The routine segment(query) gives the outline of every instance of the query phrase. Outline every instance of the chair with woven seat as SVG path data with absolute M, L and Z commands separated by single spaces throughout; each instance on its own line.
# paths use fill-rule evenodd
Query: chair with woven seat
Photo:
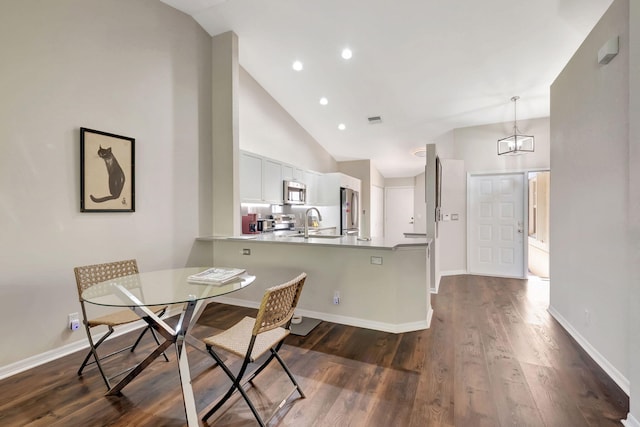
M 81 376 L 85 367 L 95 364 L 99 371 L 108 389 L 111 389 L 110 380 L 127 372 L 133 368 L 126 369 L 108 377 L 101 362 L 106 359 L 127 350 L 133 352 L 145 334 L 149 329 L 157 344 L 160 344 L 154 330 L 148 324 L 143 330 L 133 344 L 102 356 L 98 354 L 98 347 L 115 331 L 115 327 L 131 323 L 141 319 L 138 315 L 131 310 L 121 310 L 94 318 L 89 318 L 82 295 L 83 292 L 92 286 L 108 280 L 140 273 L 135 259 L 121 261 L 76 267 L 74 269 L 79 299 L 83 316 L 83 321 L 86 330 L 90 348 L 77 373 Z M 103 326 L 108 328 L 107 332 L 95 342 L 91 332 L 92 328 Z M 167 306 L 155 308 L 154 312 L 161 317 L 166 312 Z M 168 361 L 167 355 L 163 353 L 164 359 Z M 94 361 L 88 362 L 93 355 Z
M 290 331 L 291 319 L 300 297 L 303 286 L 306 279 L 306 272 L 290 281 L 267 289 L 263 297 L 256 318 L 246 317 L 227 330 L 203 340 L 209 353 L 223 370 L 233 383 L 231 387 L 202 418 L 204 422 L 219 409 L 238 390 L 248 405 L 260 426 L 265 426 L 281 407 L 288 398 L 297 390 L 301 398 L 305 396 L 293 375 L 281 357 L 278 353 Z M 259 414 L 244 388 L 249 383 L 253 384 L 255 377 L 267 367 L 273 359 L 277 360 L 288 376 L 294 386 L 273 413 L 265 421 Z M 233 374 L 228 365 L 223 362 L 223 358 L 219 353 L 220 349 L 244 359 L 237 375 Z M 247 369 L 250 364 L 255 363 L 268 352 L 268 356 L 252 373 L 247 373 Z

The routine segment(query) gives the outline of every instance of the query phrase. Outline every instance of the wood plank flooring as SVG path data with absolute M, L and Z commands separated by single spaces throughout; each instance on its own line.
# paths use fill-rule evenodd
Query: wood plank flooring
M 291 426 L 434 426 L 620 426 L 628 411 L 628 398 L 559 325 L 548 313 L 548 283 L 543 282 L 460 275 L 442 278 L 439 294 L 432 297 L 435 312 L 430 330 L 399 334 L 392 334 L 323 322 L 306 337 L 289 336 L 281 353 L 300 382 L 308 398 L 301 400 L 295 392 L 270 425 Z M 81 378 L 75 374 L 85 352 L 79 352 L 0 381 L 0 426 L 185 426 L 175 353 L 171 350 L 169 363 L 159 359 L 124 389 L 121 397 L 104 397 L 104 385 L 96 370 L 89 370 Z M 190 349 L 190 360 L 197 407 L 201 411 L 229 386 L 221 369 L 213 368 L 212 358 L 194 349 Z M 274 363 L 259 376 L 250 392 L 260 411 L 269 411 L 287 392 L 291 383 Z M 228 327 L 245 315 L 253 315 L 254 310 L 212 303 L 206 310 L 193 334 L 202 338 Z M 251 426 L 256 424 L 244 401 L 237 399 L 202 425 L 231 426 Z M 150 338 L 146 336 L 144 347 L 110 364 L 110 369 L 144 356 L 152 347 Z M 134 334 L 119 339 L 134 340 Z

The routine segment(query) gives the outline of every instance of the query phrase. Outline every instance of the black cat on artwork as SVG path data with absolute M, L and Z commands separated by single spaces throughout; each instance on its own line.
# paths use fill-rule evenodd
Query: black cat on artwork
M 114 156 L 111 147 L 107 148 L 102 148 L 101 145 L 98 151 L 98 156 L 102 158 L 105 162 L 108 175 L 108 180 L 110 196 L 101 197 L 97 198 L 92 195 L 90 195 L 91 200 L 96 203 L 101 203 L 110 200 L 118 199 L 124 187 L 125 179 L 125 175 L 123 170 Z

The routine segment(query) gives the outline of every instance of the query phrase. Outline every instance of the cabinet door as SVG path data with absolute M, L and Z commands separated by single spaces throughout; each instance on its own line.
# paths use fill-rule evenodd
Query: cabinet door
M 263 181 L 262 179 L 263 186 L 263 201 L 271 203 L 283 203 L 283 192 L 282 167 L 281 163 L 266 159 L 263 160 Z
M 303 171 L 303 176 L 301 180 L 307 187 L 307 194 L 306 205 L 318 205 L 319 203 L 318 197 L 319 193 L 318 182 L 318 174 L 314 172 L 310 171 Z
M 240 195 L 241 201 L 256 202 L 262 201 L 262 158 L 246 153 L 240 153 Z
M 318 190 L 316 194 L 317 198 L 317 204 L 324 206 L 340 206 L 340 181 L 338 175 L 334 173 L 330 173 L 328 174 L 323 174 L 319 175 L 317 180 L 318 182 L 317 186 Z
M 284 180 L 297 180 L 294 173 L 294 167 L 290 165 L 282 164 L 281 168 L 282 178 Z

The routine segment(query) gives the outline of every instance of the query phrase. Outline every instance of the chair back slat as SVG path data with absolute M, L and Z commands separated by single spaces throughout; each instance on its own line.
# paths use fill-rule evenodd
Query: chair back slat
M 101 282 L 115 278 L 131 275 L 139 273 L 137 263 L 135 259 L 121 261 L 77 267 L 74 268 L 79 297 L 82 292 L 91 286 Z
M 307 276 L 305 272 L 287 283 L 269 288 L 265 291 L 256 319 L 253 331 L 253 335 L 257 335 L 284 325 L 288 323 L 292 317 L 299 300 L 302 289 Z

